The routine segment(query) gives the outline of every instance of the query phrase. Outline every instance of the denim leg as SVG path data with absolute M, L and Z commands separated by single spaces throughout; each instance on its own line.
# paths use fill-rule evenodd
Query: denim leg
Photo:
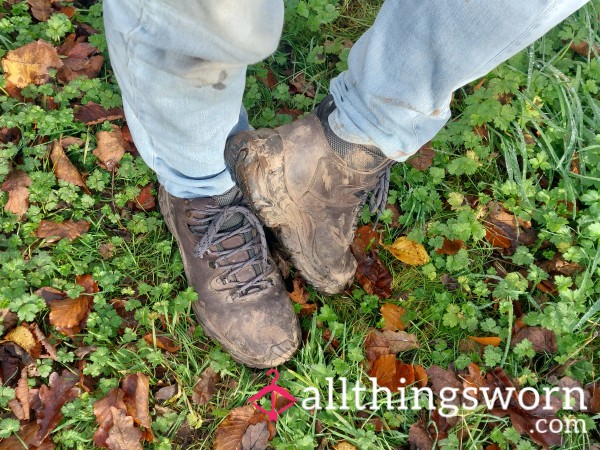
M 104 0 L 104 18 L 111 63 L 121 89 L 126 118 L 137 147 L 143 159 L 155 171 L 160 182 L 170 194 L 183 198 L 203 197 L 221 194 L 235 185 L 224 163 L 224 145 L 229 134 L 249 128 L 246 112 L 241 105 L 247 65 L 262 60 L 277 48 L 283 23 L 283 4 L 281 0 L 176 0 Z
M 467 83 L 480 77 L 539 38 L 554 26 L 585 4 L 588 0 L 470 0 L 450 1 L 428 0 L 386 0 L 373 26 L 356 42 L 349 55 L 349 69 L 330 82 L 337 109 L 329 118 L 330 125 L 337 135 L 350 142 L 375 145 L 389 157 L 401 161 L 405 160 L 436 134 L 450 118 L 449 106 L 452 92 Z

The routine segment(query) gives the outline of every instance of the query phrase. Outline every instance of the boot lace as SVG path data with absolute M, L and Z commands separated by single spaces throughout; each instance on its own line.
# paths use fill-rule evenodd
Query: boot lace
M 268 262 L 268 249 L 265 235 L 261 224 L 254 214 L 246 207 L 238 205 L 228 206 L 210 206 L 202 211 L 190 208 L 190 219 L 189 228 L 192 233 L 200 238 L 194 250 L 195 256 L 202 258 L 207 254 L 214 254 L 218 258 L 212 263 L 212 267 L 222 269 L 224 273 L 221 277 L 223 283 L 231 285 L 235 290 L 231 297 L 235 299 L 272 286 L 272 281 L 266 277 L 271 268 Z M 243 245 L 229 249 L 223 248 L 223 242 L 235 236 L 250 236 Z M 251 266 L 256 274 L 252 279 L 245 281 L 237 280 L 236 275 Z M 241 224 L 225 231 L 223 225 L 237 214 L 241 214 L 242 218 Z M 247 251 L 250 257 L 244 261 L 238 262 L 227 262 L 235 253 Z M 256 234 L 252 236 L 254 230 Z

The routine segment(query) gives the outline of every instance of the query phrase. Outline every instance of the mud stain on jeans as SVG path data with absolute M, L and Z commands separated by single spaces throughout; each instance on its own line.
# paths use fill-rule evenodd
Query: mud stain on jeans
M 223 82 L 227 79 L 227 74 L 225 70 L 221 70 L 217 83 L 213 83 L 212 87 L 217 90 L 223 90 L 227 87 L 226 86 Z

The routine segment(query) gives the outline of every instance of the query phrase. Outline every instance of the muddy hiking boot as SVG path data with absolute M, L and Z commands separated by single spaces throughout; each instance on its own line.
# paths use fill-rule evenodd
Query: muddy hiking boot
M 360 211 L 371 193 L 371 210 L 375 211 L 385 205 L 389 183 L 389 168 L 393 162 L 375 147 L 353 144 L 340 139 L 329 127 L 328 116 L 335 108 L 333 98 L 328 95 L 313 113 L 293 123 L 272 130 L 264 129 L 239 133 L 229 140 L 225 152 L 226 162 L 238 185 L 261 221 L 272 230 L 295 266 L 306 280 L 322 293 L 335 294 L 345 289 L 352 281 L 357 264 L 350 250 Z
M 262 226 L 256 217 L 245 205 L 240 191 L 235 187 L 223 195 L 208 198 L 183 199 L 172 196 L 161 187 L 159 191 L 159 204 L 166 223 L 178 244 L 188 282 L 196 290 L 199 299 L 192 305 L 197 319 L 207 336 L 217 339 L 234 360 L 251 367 L 262 368 L 277 366 L 292 357 L 300 342 L 300 330 L 290 299 L 276 266 L 269 254 Z

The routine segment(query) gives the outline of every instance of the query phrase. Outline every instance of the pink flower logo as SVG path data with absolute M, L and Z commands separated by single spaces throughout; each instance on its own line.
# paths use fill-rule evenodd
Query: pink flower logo
M 267 376 L 273 375 L 271 382 L 254 395 L 248 399 L 248 402 L 260 411 L 266 414 L 268 419 L 271 421 L 276 422 L 281 414 L 295 404 L 298 400 L 293 396 L 284 388 L 276 384 L 279 377 L 279 372 L 275 369 L 271 369 L 267 372 Z M 271 404 L 271 409 L 267 410 L 260 406 L 258 400 L 270 394 Z M 281 406 L 277 407 L 283 403 L 286 403 Z

